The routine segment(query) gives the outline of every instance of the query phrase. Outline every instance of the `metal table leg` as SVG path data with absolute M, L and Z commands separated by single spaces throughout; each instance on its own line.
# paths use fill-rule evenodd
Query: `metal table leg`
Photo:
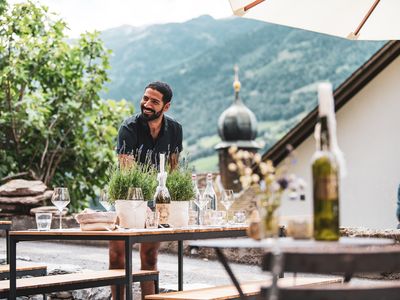
M 126 279 L 126 300 L 130 300 L 133 299 L 132 296 L 132 283 L 133 279 L 132 272 L 132 247 L 133 243 L 131 237 L 126 237 L 125 240 L 125 269 L 126 275 L 125 273 Z
M 12 237 L 10 237 L 10 286 L 9 299 L 16 299 L 16 249 L 17 241 Z
M 183 242 L 184 241 L 180 240 L 178 242 L 178 290 L 181 291 L 183 290 Z
M 239 293 L 240 297 L 241 300 L 245 300 L 246 298 L 243 292 L 237 279 L 233 273 L 226 259 L 226 258 L 221 249 L 217 248 L 214 248 L 216 252 L 218 258 L 224 267 L 225 269 L 232 281 Z
M 8 265 L 10 262 L 10 244 L 9 229 L 5 229 L 6 241 L 6 261 Z

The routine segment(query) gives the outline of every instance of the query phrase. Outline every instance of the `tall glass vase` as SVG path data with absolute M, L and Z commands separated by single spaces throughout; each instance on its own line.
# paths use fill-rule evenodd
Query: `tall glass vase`
M 278 192 L 277 194 L 265 194 L 259 195 L 258 202 L 258 206 L 260 217 L 260 232 L 261 238 L 275 238 L 279 236 L 280 227 L 279 224 L 279 210 L 281 202 L 281 196 Z

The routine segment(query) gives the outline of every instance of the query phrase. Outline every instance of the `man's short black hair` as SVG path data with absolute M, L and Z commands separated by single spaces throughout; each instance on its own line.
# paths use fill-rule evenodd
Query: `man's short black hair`
M 145 91 L 148 87 L 149 88 L 156 90 L 162 94 L 163 96 L 163 101 L 164 105 L 170 102 L 173 96 L 173 93 L 171 88 L 167 83 L 158 81 L 156 81 L 148 84 L 145 88 Z

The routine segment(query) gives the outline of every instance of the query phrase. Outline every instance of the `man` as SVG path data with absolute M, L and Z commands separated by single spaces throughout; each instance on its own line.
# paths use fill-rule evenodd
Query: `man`
M 168 116 L 163 114 L 170 109 L 170 104 L 173 94 L 169 85 L 165 83 L 157 81 L 147 85 L 140 103 L 141 113 L 133 116 L 125 120 L 122 124 L 119 130 L 117 151 L 120 164 L 121 167 L 129 167 L 132 163 L 133 159 L 143 163 L 149 161 L 157 166 L 160 153 L 166 153 L 169 158 L 169 163 L 173 169 L 177 164 L 179 154 L 182 150 L 182 128 L 180 124 Z M 140 246 L 141 270 L 157 270 L 157 259 L 160 243 L 142 243 Z M 109 248 L 110 260 L 110 269 L 123 269 L 125 265 L 125 261 L 124 242 L 118 241 L 112 241 Z M 145 295 L 154 294 L 154 286 L 152 282 L 145 282 L 141 284 L 143 300 Z M 116 299 L 116 292 L 113 286 L 113 298 Z M 121 299 L 124 299 L 124 291 L 121 291 Z
M 170 158 L 170 162 L 175 166 L 177 162 L 177 158 L 182 149 L 182 128 L 180 124 L 174 120 L 163 114 L 169 110 L 171 100 L 173 95 L 171 89 L 168 84 L 161 82 L 152 82 L 146 86 L 145 91 L 140 104 L 141 108 L 141 114 L 134 115 L 123 122 L 118 133 L 118 145 L 117 150 L 120 162 L 127 163 L 134 157 L 136 161 L 144 162 L 149 159 L 156 165 L 159 158 L 159 153 L 166 153 Z

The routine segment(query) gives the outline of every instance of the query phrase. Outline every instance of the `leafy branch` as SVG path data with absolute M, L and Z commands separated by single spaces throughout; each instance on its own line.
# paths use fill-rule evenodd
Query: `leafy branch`
M 117 159 L 113 149 L 118 127 L 122 119 L 133 112 L 132 106 L 125 101 L 118 102 L 100 99 L 99 94 L 108 79 L 109 57 L 110 53 L 99 38 L 98 32 L 84 34 L 75 44 L 68 44 L 64 33 L 66 23 L 48 12 L 47 8 L 29 1 L 11 6 L 5 5 L 0 1 L 0 88 L 0 156 L 2 163 L 0 167 L 0 178 L 8 179 L 23 176 L 40 179 L 50 186 L 66 186 L 70 187 L 72 209 L 77 210 L 86 206 L 89 199 L 94 198 L 99 188 L 105 186 L 107 167 Z

